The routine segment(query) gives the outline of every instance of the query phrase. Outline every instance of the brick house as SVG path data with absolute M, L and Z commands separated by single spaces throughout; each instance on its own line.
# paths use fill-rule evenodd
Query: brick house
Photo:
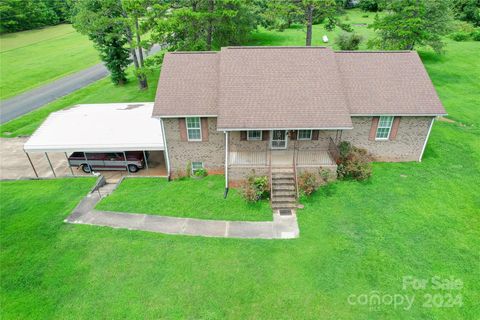
M 377 161 L 421 161 L 434 118 L 446 113 L 417 53 L 413 51 L 365 52 L 334 51 L 323 47 L 227 47 L 218 52 L 178 52 L 165 54 L 154 106 L 153 117 L 159 118 L 162 124 L 168 175 L 185 169 L 190 161 L 193 169 L 204 168 L 211 173 L 225 173 L 227 186 L 232 182 L 240 180 L 253 169 L 259 174 L 267 175 L 276 168 L 291 169 L 297 174 L 305 169 L 316 173 L 321 168 L 336 172 L 336 147 L 340 141 L 346 140 L 358 147 L 366 148 Z

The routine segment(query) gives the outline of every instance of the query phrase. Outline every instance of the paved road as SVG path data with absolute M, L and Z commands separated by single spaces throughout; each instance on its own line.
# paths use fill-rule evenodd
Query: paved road
M 109 73 L 103 63 L 101 63 L 87 69 L 62 78 L 50 83 L 1 102 L 0 109 L 0 123 L 6 122 L 22 115 L 38 108 L 59 98 L 75 91 L 94 82 L 107 76 Z M 158 45 L 154 45 L 148 54 L 152 54 L 157 52 L 162 48 Z

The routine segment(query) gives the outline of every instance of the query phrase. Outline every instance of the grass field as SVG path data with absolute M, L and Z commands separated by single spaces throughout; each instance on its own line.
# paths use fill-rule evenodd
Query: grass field
M 84 69 L 99 62 L 98 54 L 86 36 L 81 35 L 74 30 L 71 25 L 60 25 L 37 30 L 26 31 L 15 33 L 0 35 L 0 99 L 2 100 L 47 83 L 64 76 Z
M 337 182 L 316 193 L 299 213 L 301 238 L 289 241 L 243 240 L 174 236 L 90 226 L 68 225 L 62 222 L 93 182 L 76 179 L 50 181 L 0 182 L 2 207 L 0 243 L 2 319 L 34 318 L 124 318 L 293 319 L 474 319 L 479 312 L 479 239 L 478 192 L 479 167 L 478 132 L 456 124 L 440 123 L 435 126 L 422 163 L 375 164 L 373 178 L 367 183 Z M 463 306 L 449 308 L 425 308 L 426 294 L 439 294 L 431 288 L 423 290 L 402 289 L 402 279 L 405 275 L 427 280 L 433 277 L 461 279 L 463 289 L 439 291 L 443 294 L 461 295 Z M 369 294 L 376 291 L 380 294 L 402 294 L 416 297 L 410 310 L 385 304 L 371 310 L 367 305 L 349 305 L 348 298 L 353 295 Z M 152 205 L 161 199 L 151 196 Z
M 80 319 L 103 318 L 282 319 L 476 319 L 480 313 L 480 215 L 480 136 L 479 91 L 480 75 L 477 54 L 480 50 L 480 42 L 449 42 L 446 54 L 440 57 L 423 50 L 421 56 L 453 123 L 435 122 L 422 163 L 377 163 L 373 165 L 373 178 L 366 182 L 337 182 L 321 189 L 304 203 L 305 207 L 298 215 L 301 235 L 299 239 L 283 241 L 222 239 L 167 235 L 90 226 L 64 224 L 63 220 L 94 182 L 90 179 L 12 182 L 0 182 L 0 299 L 2 319 L 38 318 L 73 318 Z M 434 277 L 460 279 L 464 285 L 459 290 L 434 290 L 431 284 L 424 290 L 402 289 L 402 280 L 406 275 L 425 280 Z M 349 297 L 376 294 L 381 296 L 400 294 L 415 298 L 411 308 L 384 304 L 372 306 L 349 303 Z M 70 103 L 90 102 L 94 99 L 114 99 L 113 86 L 106 81 L 93 85 L 77 97 L 69 96 Z M 11 132 L 27 132 L 39 123 L 45 112 L 33 118 L 31 127 L 27 121 Z M 461 298 L 462 306 L 445 307 L 449 295 Z M 161 208 L 162 204 L 155 192 L 151 197 L 152 208 Z M 436 295 L 437 306 L 425 305 L 429 294 Z M 144 101 L 154 93 L 152 89 L 135 99 Z M 136 92 L 133 85 L 115 93 L 122 98 L 122 92 Z M 146 199 L 142 194 L 141 204 L 146 209 Z
M 225 201 L 223 197 L 224 176 L 214 175 L 199 180 L 195 179 L 188 179 L 169 182 L 164 178 L 143 178 L 125 179 L 119 187 L 113 194 L 103 200 L 97 205 L 97 209 L 101 210 L 151 214 L 169 216 L 206 219 L 223 220 L 258 221 L 272 221 L 272 213 L 268 201 L 250 204 L 243 199 L 237 190 L 232 190 Z

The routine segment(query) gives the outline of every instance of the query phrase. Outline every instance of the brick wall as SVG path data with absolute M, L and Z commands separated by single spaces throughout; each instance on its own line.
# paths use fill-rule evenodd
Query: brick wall
M 420 155 L 428 132 L 432 117 L 401 117 L 397 133 L 395 140 L 379 141 L 369 140 L 369 134 L 372 123 L 372 117 L 352 117 L 353 130 L 344 130 L 342 133 L 342 140 L 349 141 L 355 146 L 367 149 L 374 157 L 378 161 L 418 161 Z
M 188 162 L 203 162 L 205 167 L 209 173 L 224 173 L 225 147 L 225 140 L 224 133 L 217 130 L 217 123 L 216 118 L 208 118 L 208 126 L 209 132 L 208 137 L 208 141 L 182 141 L 180 135 L 179 120 L 176 118 L 163 119 L 171 170 L 172 174 L 179 170 L 185 172 Z

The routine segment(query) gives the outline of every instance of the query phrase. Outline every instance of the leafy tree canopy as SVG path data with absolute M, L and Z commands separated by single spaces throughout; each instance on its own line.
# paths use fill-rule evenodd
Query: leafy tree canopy
M 374 22 L 371 26 L 377 33 L 378 37 L 370 41 L 370 46 L 376 46 L 382 49 L 391 50 L 411 50 L 417 45 L 423 45 L 432 47 L 437 52 L 441 52 L 443 45 L 442 36 L 449 32 L 451 20 L 450 0 L 392 0 L 387 7 L 387 13 L 382 17 L 376 16 Z

